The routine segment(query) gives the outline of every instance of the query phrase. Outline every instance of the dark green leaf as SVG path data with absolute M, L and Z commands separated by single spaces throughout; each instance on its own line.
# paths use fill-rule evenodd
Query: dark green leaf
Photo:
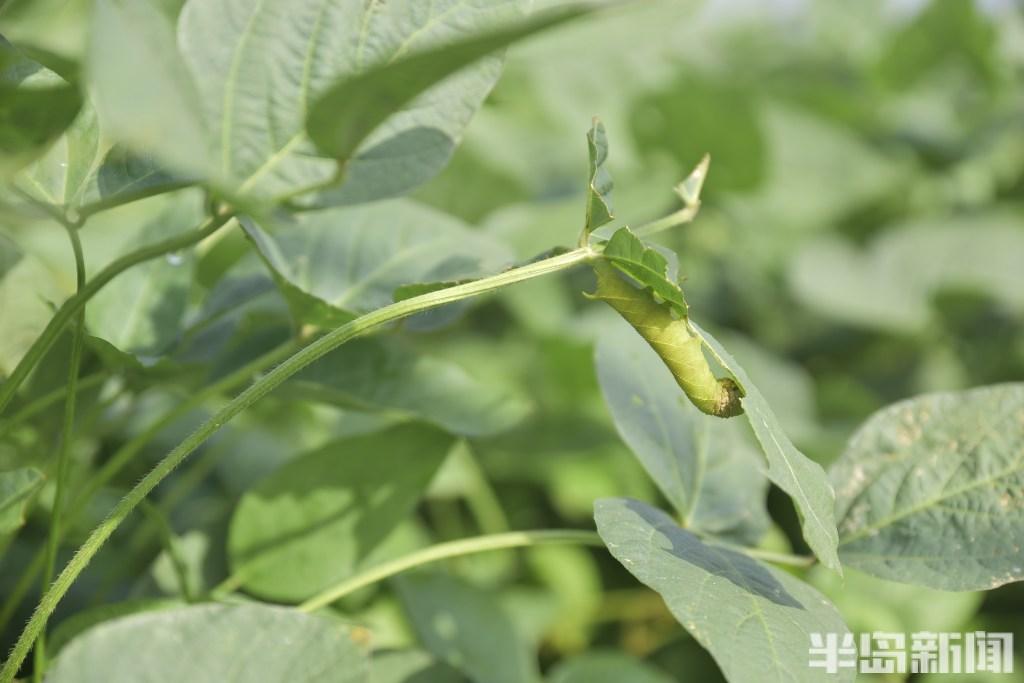
M 1024 577 L 1024 384 L 1009 384 L 961 392 L 926 395 L 890 406 L 875 414 L 856 433 L 830 473 L 837 490 L 837 511 L 840 521 L 840 557 L 847 563 L 882 578 L 947 590 L 987 590 Z
M 807 665 L 811 633 L 849 633 L 836 609 L 813 588 L 786 573 L 731 549 L 702 542 L 698 537 L 678 527 L 668 515 L 641 502 L 627 499 L 606 499 L 595 502 L 595 517 L 598 531 L 610 551 L 636 578 L 659 593 L 674 616 L 714 658 L 728 680 L 735 683 L 766 680 L 818 683 L 822 681 L 853 681 L 853 669 L 840 669 L 841 674 L 831 676 Z
M 413 509 L 453 444 L 453 438 L 433 428 L 413 424 L 395 427 L 385 432 L 336 441 L 290 462 L 244 494 L 232 519 L 228 548 L 232 566 L 243 577 L 246 589 L 259 595 L 281 601 L 301 601 L 345 579 Z

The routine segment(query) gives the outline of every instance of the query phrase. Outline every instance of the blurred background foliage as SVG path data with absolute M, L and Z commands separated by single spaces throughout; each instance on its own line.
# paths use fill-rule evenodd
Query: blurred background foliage
M 470 224 L 495 263 L 531 258 L 555 245 L 570 245 L 581 227 L 586 153 L 583 135 L 593 114 L 602 117 L 609 134 L 618 223 L 638 224 L 675 208 L 670 188 L 708 151 L 713 159 L 699 219 L 661 237 L 677 253 L 692 314 L 741 359 L 803 451 L 825 465 L 833 460 L 854 428 L 877 408 L 920 393 L 1024 379 L 1024 17 L 1012 4 L 941 0 L 924 3 L 748 3 L 660 0 L 624 6 L 510 49 L 501 81 L 472 123 L 447 169 L 413 194 L 416 200 Z M 372 432 L 412 413 L 466 436 L 434 481 L 426 501 L 378 550 L 384 557 L 441 540 L 513 528 L 590 527 L 593 499 L 629 495 L 659 503 L 658 492 L 614 431 L 595 378 L 592 344 L 611 313 L 579 296 L 592 285 L 583 272 L 524 284 L 460 311 L 440 311 L 408 322 L 394 347 L 345 347 L 336 369 L 370 366 L 376 372 L 346 379 L 351 396 L 327 396 L 299 383 L 230 424 L 161 490 L 153 506 L 167 515 L 193 591 L 206 590 L 229 574 L 225 540 L 233 509 L 264 475 L 337 437 Z M 134 286 L 162 282 L 161 323 L 127 328 L 115 294 L 89 304 L 91 330 L 114 327 L 129 336 L 91 340 L 83 376 L 117 367 L 121 383 L 89 389 L 82 405 L 77 480 L 200 383 L 223 375 L 292 333 L 289 306 L 238 231 L 216 243 L 138 269 Z M 650 681 L 719 680 L 713 662 L 674 620 L 654 593 L 642 588 L 602 551 L 556 547 L 459 559 L 449 565 L 479 591 L 497 595 L 518 636 L 537 647 L 556 681 L 593 681 L 589 671 L 639 666 L 601 650 L 619 650 L 643 660 Z M 1023 641 L 1024 589 L 1016 583 L 985 594 L 945 593 L 884 582 L 849 570 L 845 580 L 815 568 L 805 575 L 837 604 L 853 631 L 1015 630 Z M 61 229 L 44 221 L 6 215 L 1 239 L 16 258 L 0 263 L 0 372 L 8 372 L 51 314 L 50 303 L 73 289 L 73 269 Z M 82 578 L 58 613 L 55 645 L 118 607 L 181 599 L 183 594 L 153 515 L 134 518 Z M 182 204 L 158 197 L 97 215 L 82 234 L 92 270 L 146 236 L 192 224 L 176 215 Z M 413 635 L 398 603 L 418 594 L 411 578 L 395 592 L 368 588 L 346 600 L 347 611 L 372 628 L 376 647 L 407 646 Z M 208 413 L 201 408 L 170 425 L 77 519 L 68 543 L 77 544 L 119 494 Z M 1 436 L 0 470 L 31 460 L 28 445 L 54 441 L 61 409 L 56 403 Z M 767 500 L 775 524 L 760 543 L 768 549 L 805 552 L 789 499 L 772 489 Z M 1 585 L 13 586 L 46 529 L 42 515 L 8 546 L 0 568 Z M 68 344 L 60 344 L 33 378 L 20 407 L 62 385 Z M 55 54 L 74 63 L 78 20 L 49 24 Z M 33 601 L 15 605 L 0 641 L 6 651 Z M 481 397 L 502 407 L 478 432 Z M 412 374 L 424 395 L 394 392 Z M 432 364 L 402 361 L 409 349 L 427 352 Z M 444 584 L 429 591 L 470 591 L 468 584 Z M 439 405 L 432 387 L 451 397 Z

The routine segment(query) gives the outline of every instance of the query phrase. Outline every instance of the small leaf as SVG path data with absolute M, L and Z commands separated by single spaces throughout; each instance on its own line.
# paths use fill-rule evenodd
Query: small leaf
M 33 468 L 21 468 L 0 473 L 0 536 L 11 534 L 23 525 L 25 520 L 25 512 L 34 494 L 42 487 L 44 480 L 42 473 Z
M 495 384 L 481 381 L 468 374 L 462 367 L 446 360 L 418 354 L 397 344 L 369 339 L 357 339 L 346 344 L 299 373 L 281 389 L 293 397 L 321 401 L 359 410 L 376 411 L 420 419 L 437 425 L 451 432 L 468 436 L 491 435 L 508 429 L 524 418 L 531 407 L 525 397 Z
M 980 388 L 962 392 L 925 395 L 887 407 L 871 417 L 851 439 L 845 452 L 829 471 L 837 490 L 837 511 L 840 521 L 840 556 L 844 562 L 879 577 L 949 591 L 986 590 L 1024 578 L 1024 394 L 1024 383 Z
M 363 141 L 389 117 L 427 89 L 476 61 L 525 37 L 583 15 L 585 10 L 578 8 L 539 15 L 513 26 L 477 35 L 394 60 L 334 84 L 319 96 L 310 107 L 306 125 L 311 138 L 321 152 L 343 162 L 351 158 Z
M 259 683 L 367 683 L 369 679 L 369 660 L 350 627 L 337 620 L 302 613 L 286 608 L 257 604 L 222 605 L 206 604 L 144 613 L 100 623 L 67 644 L 46 675 L 47 683 L 182 683 L 221 683 L 232 680 Z
M 486 592 L 445 575 L 434 573 L 401 576 L 396 582 L 399 597 L 423 646 L 440 659 L 459 670 L 476 683 L 534 683 L 538 678 L 534 656 L 518 633 L 512 621 L 490 592 Z
M 280 601 L 301 601 L 347 578 L 355 569 L 412 511 L 455 440 L 435 428 L 412 424 L 395 427 L 384 432 L 335 441 L 288 463 L 244 494 L 232 518 L 227 550 L 234 570 L 242 575 L 246 589 L 261 596 Z
M 595 117 L 591 129 L 587 134 L 589 162 L 588 197 L 584 235 L 588 235 L 593 230 L 607 223 L 613 219 L 614 213 L 611 202 L 611 193 L 613 189 L 613 183 L 610 174 L 605 166 L 608 155 L 608 146 L 606 133 L 603 124 Z
M 769 527 L 765 500 L 768 482 L 760 471 L 760 456 L 743 438 L 737 421 L 717 419 L 699 412 L 685 397 L 666 366 L 652 349 L 632 329 L 601 334 L 596 348 L 595 359 L 599 382 L 618 432 L 689 527 L 713 534 L 727 535 L 740 541 L 755 543 Z
M 841 567 L 837 553 L 838 535 L 836 530 L 834 508 L 835 494 L 821 466 L 808 458 L 795 447 L 783 430 L 778 420 L 761 393 L 738 364 L 710 334 L 691 323 L 695 332 L 711 350 L 720 363 L 733 374 L 746 393 L 742 400 L 744 411 L 768 461 L 767 477 L 792 498 L 800 517 L 803 537 L 823 565 L 841 573 Z
M 675 191 L 680 197 L 685 205 L 689 207 L 699 206 L 700 201 L 700 197 L 703 185 L 706 178 L 710 162 L 710 156 L 705 154 L 696 167 L 691 171 L 690 175 L 675 187 Z
M 688 309 L 681 287 L 669 274 L 669 263 L 665 256 L 654 248 L 647 245 L 626 226 L 615 232 L 604 248 L 603 257 L 643 288 L 651 291 L 660 300 L 665 302 L 678 317 L 686 317 Z
M 820 669 L 807 666 L 811 632 L 845 634 L 849 632 L 835 608 L 810 586 L 786 573 L 731 549 L 702 542 L 698 537 L 678 527 L 668 515 L 641 502 L 627 499 L 606 499 L 595 502 L 596 528 L 613 556 L 640 581 L 659 593 L 676 619 L 715 659 L 726 678 L 733 683 L 767 680 L 819 683 L 826 680 L 853 681 L 854 669 L 840 669 L 839 675 L 829 676 Z

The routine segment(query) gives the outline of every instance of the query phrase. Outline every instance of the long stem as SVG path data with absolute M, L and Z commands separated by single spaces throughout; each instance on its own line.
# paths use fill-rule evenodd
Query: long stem
M 86 483 L 69 505 L 65 519 L 74 520 L 79 516 L 97 493 L 111 480 L 147 445 L 164 430 L 180 418 L 209 400 L 223 393 L 234 389 L 251 379 L 260 372 L 286 358 L 294 348 L 294 342 L 288 341 L 233 372 L 195 392 L 152 423 L 136 436 L 122 445 Z M 23 575 L 7 595 L 0 611 L 0 632 L 4 628 L 31 585 L 32 581 L 44 566 L 45 552 L 39 552 L 24 571 Z
M 60 524 L 74 440 L 73 436 L 78 379 L 84 342 L 84 308 L 78 314 L 73 334 L 62 429 L 60 439 L 55 480 L 55 493 L 51 511 L 41 591 L 44 595 L 53 577 L 59 543 Z M 77 225 L 67 224 L 66 228 L 73 250 L 76 269 L 76 292 L 80 293 L 85 286 L 85 261 Z M 38 633 L 35 652 L 34 681 L 40 683 L 46 666 L 45 628 Z
M 0 413 L 1 415 L 31 371 L 56 341 L 67 324 L 84 309 L 86 303 L 108 283 L 122 272 L 138 264 L 195 244 L 217 231 L 232 218 L 232 214 L 225 212 L 212 217 L 196 230 L 141 248 L 117 259 L 89 280 L 81 290 L 64 302 L 6 380 L 0 386 Z
M 70 586 L 120 524 L 147 495 L 192 452 L 231 419 L 258 401 L 293 375 L 344 343 L 389 323 L 429 309 L 475 296 L 526 280 L 567 269 L 591 258 L 596 253 L 588 248 L 580 248 L 554 257 L 509 270 L 500 274 L 400 301 L 368 313 L 339 327 L 300 350 L 249 387 L 216 413 L 168 454 L 116 505 L 110 514 L 89 536 L 43 597 L 0 671 L 0 683 L 11 683 L 35 639 Z
M 377 566 L 332 587 L 299 605 L 299 611 L 311 612 L 328 605 L 362 588 L 412 568 L 444 559 L 494 550 L 551 544 L 579 544 L 603 547 L 603 542 L 596 532 L 583 530 L 537 530 L 533 531 L 517 531 L 473 537 L 434 545 Z

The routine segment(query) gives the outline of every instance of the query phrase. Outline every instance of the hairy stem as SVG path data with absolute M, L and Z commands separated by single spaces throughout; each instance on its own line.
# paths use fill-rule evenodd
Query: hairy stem
M 60 524 L 72 453 L 78 378 L 84 342 L 84 309 L 79 311 L 73 333 L 69 364 L 67 387 L 55 478 L 55 492 L 51 512 L 40 593 L 45 594 L 53 577 L 59 544 Z M 80 293 L 85 286 L 85 260 L 77 225 L 65 224 L 74 255 L 76 271 L 76 292 Z M 45 628 L 38 633 L 35 652 L 34 681 L 40 683 L 46 667 Z
M 46 353 L 54 344 L 67 324 L 84 309 L 86 303 L 120 273 L 138 264 L 193 245 L 216 232 L 233 217 L 231 213 L 223 212 L 209 219 L 197 229 L 139 249 L 117 259 L 93 277 L 73 296 L 64 302 L 6 380 L 0 386 L 0 415 L 4 411 L 21 385 Z
M 583 530 L 537 530 L 533 531 L 517 531 L 486 535 L 437 544 L 374 567 L 330 588 L 299 605 L 299 611 L 311 612 L 330 604 L 362 588 L 415 567 L 449 558 L 495 550 L 551 544 L 573 544 L 603 547 L 603 542 L 596 532 Z
M 595 253 L 588 248 L 580 248 L 557 256 L 509 270 L 500 274 L 400 301 L 368 313 L 335 329 L 294 354 L 245 390 L 216 413 L 168 454 L 117 504 L 106 519 L 92 532 L 43 597 L 0 671 L 0 683 L 11 683 L 38 634 L 45 628 L 47 620 L 75 580 L 117 528 L 143 499 L 191 453 L 230 420 L 265 396 L 293 375 L 344 343 L 387 324 L 420 312 L 508 286 L 512 284 L 566 269 L 591 259 Z

